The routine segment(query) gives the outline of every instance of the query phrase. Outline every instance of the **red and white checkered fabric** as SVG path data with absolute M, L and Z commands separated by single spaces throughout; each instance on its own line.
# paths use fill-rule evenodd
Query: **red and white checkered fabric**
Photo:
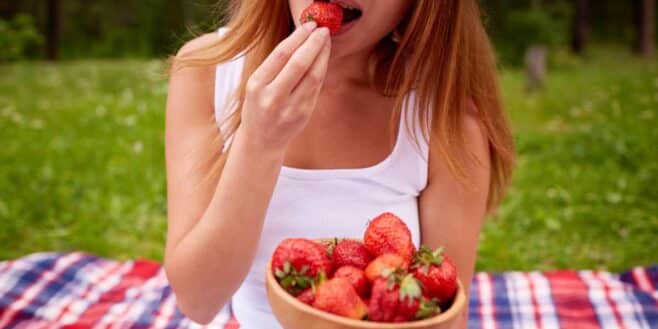
M 97 257 L 86 253 L 41 253 L 0 263 L 0 328 L 204 328 L 186 318 L 176 307 L 176 301 L 160 263 L 144 260 L 118 262 Z M 469 328 L 497 329 L 508 328 L 533 329 L 645 328 L 658 329 L 658 266 L 644 268 L 639 267 L 620 275 L 605 272 L 577 271 L 534 272 L 528 273 L 513 272 L 496 275 L 481 272 L 474 277 L 470 301 Z M 240 326 L 226 307 L 206 328 L 236 329 Z

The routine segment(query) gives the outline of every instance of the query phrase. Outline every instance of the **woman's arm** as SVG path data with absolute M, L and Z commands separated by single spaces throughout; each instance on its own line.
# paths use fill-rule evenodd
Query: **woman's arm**
M 442 246 L 446 246 L 446 252 L 454 261 L 457 267 L 459 276 L 467 292 L 469 291 L 474 270 L 479 237 L 486 211 L 490 174 L 488 143 L 477 118 L 470 114 L 463 117 L 464 139 L 467 143 L 464 147 L 464 152 L 471 152 L 476 156 L 480 163 L 470 165 L 465 171 L 470 177 L 469 184 L 465 186 L 455 179 L 440 156 L 434 152 L 430 150 L 428 185 L 420 197 L 421 239 L 423 244 L 433 249 Z M 453 328 L 465 329 L 468 312 L 467 308 Z
M 281 43 L 249 79 L 241 126 L 236 133 L 229 156 L 219 180 L 203 182 L 222 146 L 212 142 L 216 137 L 217 126 L 213 119 L 213 92 L 214 68 L 185 68 L 174 73 L 170 80 L 166 120 L 166 152 L 168 195 L 168 226 L 165 265 L 168 278 L 177 297 L 179 308 L 192 320 L 202 323 L 210 322 L 239 286 L 250 268 L 262 230 L 263 222 L 282 164 L 288 141 L 296 131 L 301 131 L 314 108 L 326 69 L 329 56 L 328 33 L 315 33 L 315 25 L 298 30 Z
M 177 297 L 179 309 L 194 321 L 204 323 L 212 320 L 216 311 L 224 305 L 248 268 L 254 251 L 255 239 L 258 239 L 264 210 L 268 203 L 281 161 L 281 155 L 251 146 L 241 138 L 236 137 L 234 151 L 228 159 L 221 184 L 217 180 L 205 181 L 212 166 L 212 161 L 216 161 L 223 146 L 213 141 L 217 136 L 217 125 L 213 118 L 214 67 L 186 68 L 176 73 L 171 77 L 166 119 L 166 145 L 168 220 L 167 242 L 164 263 L 168 278 Z M 230 215 L 234 220 L 226 220 Z

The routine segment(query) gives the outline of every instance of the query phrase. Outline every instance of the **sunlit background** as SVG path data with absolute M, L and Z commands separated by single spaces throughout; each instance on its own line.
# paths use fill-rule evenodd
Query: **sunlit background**
M 117 259 L 144 257 L 161 260 L 166 226 L 166 198 L 163 143 L 164 109 L 167 87 L 165 58 L 193 35 L 218 28 L 222 4 L 207 0 L 116 0 L 112 1 L 38 0 L 0 0 L 0 208 L 0 260 L 42 251 L 82 250 Z M 656 0 L 617 1 L 482 0 L 485 21 L 499 53 L 501 78 L 508 111 L 513 124 L 520 157 L 513 185 L 500 211 L 487 222 L 481 243 L 477 270 L 541 270 L 559 268 L 623 270 L 632 266 L 658 263 L 658 61 L 654 53 L 656 38 Z

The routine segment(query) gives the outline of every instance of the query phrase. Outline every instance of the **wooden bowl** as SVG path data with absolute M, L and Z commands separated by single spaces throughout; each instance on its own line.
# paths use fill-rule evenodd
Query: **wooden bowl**
M 462 283 L 458 281 L 458 289 L 453 303 L 449 309 L 434 317 L 417 321 L 401 323 L 384 323 L 349 319 L 316 309 L 298 300 L 283 289 L 276 280 L 272 272 L 270 259 L 266 271 L 266 291 L 273 313 L 284 329 L 442 329 L 447 328 L 449 322 L 459 315 L 466 305 L 466 299 Z

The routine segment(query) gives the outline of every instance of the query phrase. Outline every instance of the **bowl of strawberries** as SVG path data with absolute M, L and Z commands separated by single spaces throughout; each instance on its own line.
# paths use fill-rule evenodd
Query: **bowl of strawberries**
M 457 271 L 451 258 L 444 253 L 443 248 L 433 250 L 423 246 L 416 249 L 412 241 L 410 231 L 401 219 L 391 213 L 385 213 L 370 221 L 362 240 L 343 238 L 333 238 L 314 240 L 302 238 L 291 238 L 281 241 L 275 250 L 266 270 L 266 286 L 268 299 L 275 316 L 284 329 L 302 329 L 311 328 L 334 329 L 388 328 L 393 329 L 427 329 L 446 328 L 464 309 L 466 302 L 465 292 L 457 276 Z

